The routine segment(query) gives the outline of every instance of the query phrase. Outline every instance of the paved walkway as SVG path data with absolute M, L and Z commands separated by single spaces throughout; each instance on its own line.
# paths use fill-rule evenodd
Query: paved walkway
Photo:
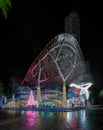
M 27 111 L 26 113 L 22 113 L 22 116 L 17 116 L 19 117 L 13 116 L 9 117 L 9 118 L 4 120 L 0 119 L 0 130 L 103 130 L 103 110 L 88 110 L 90 111 L 84 110 L 79 110 L 81 111 L 69 112 L 56 112 L 58 113 L 52 112 L 43 112 Z

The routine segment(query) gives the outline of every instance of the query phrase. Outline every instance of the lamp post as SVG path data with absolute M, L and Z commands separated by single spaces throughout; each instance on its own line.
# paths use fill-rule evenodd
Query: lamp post
M 15 95 L 14 93 L 15 89 L 14 91 L 15 84 L 15 80 L 16 79 L 12 78 L 12 106 L 15 107 Z

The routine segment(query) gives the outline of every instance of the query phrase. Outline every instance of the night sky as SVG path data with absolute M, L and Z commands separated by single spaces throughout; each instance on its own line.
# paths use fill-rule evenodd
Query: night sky
M 5 20 L 0 11 L 0 67 L 0 80 L 4 82 L 3 83 L 7 84 L 9 80 L 12 76 L 17 75 L 22 78 L 25 76 L 29 68 L 33 61 L 38 55 L 49 41 L 55 36 L 59 34 L 64 32 L 64 20 L 65 18 L 71 11 L 76 10 L 78 13 L 80 17 L 81 31 L 81 37 L 80 46 L 84 56 L 85 60 L 88 61 L 91 67 L 91 71 L 93 75 L 95 86 L 99 88 L 102 88 L 102 84 L 103 82 L 102 78 L 103 76 L 102 72 L 103 68 L 103 52 L 102 47 L 103 41 L 102 37 L 103 31 L 103 27 L 102 22 L 103 24 L 102 16 L 103 18 L 101 6 L 99 9 L 100 4 L 96 3 L 89 3 L 84 1 L 84 3 L 80 3 L 79 0 L 71 0 L 65 1 L 65 0 L 57 2 L 50 1 L 44 2 L 45 1 L 40 2 L 40 1 L 37 2 L 33 0 L 29 1 L 23 0 L 12 0 L 12 6 L 13 6 L 8 15 L 8 19 L 6 20 Z

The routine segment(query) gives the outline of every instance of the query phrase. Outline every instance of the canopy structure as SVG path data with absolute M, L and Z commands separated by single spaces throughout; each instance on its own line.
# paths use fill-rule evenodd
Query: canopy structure
M 79 79 L 85 74 L 86 74 L 86 68 L 83 56 L 78 42 L 74 37 L 73 35 L 65 33 L 58 35 L 51 40 L 46 46 L 40 54 L 33 62 L 30 67 L 24 79 L 24 83 L 26 83 L 29 85 L 34 85 L 32 86 L 40 85 L 38 86 L 49 84 L 56 83 L 54 84 L 62 85 L 64 84 L 68 86 L 71 83 Z

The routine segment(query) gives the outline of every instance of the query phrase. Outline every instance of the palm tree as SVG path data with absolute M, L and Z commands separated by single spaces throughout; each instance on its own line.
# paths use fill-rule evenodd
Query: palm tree
M 8 13 L 10 8 L 12 8 L 11 1 L 12 0 L 0 0 L 0 8 L 2 12 L 2 13 L 6 20 L 8 17 Z

